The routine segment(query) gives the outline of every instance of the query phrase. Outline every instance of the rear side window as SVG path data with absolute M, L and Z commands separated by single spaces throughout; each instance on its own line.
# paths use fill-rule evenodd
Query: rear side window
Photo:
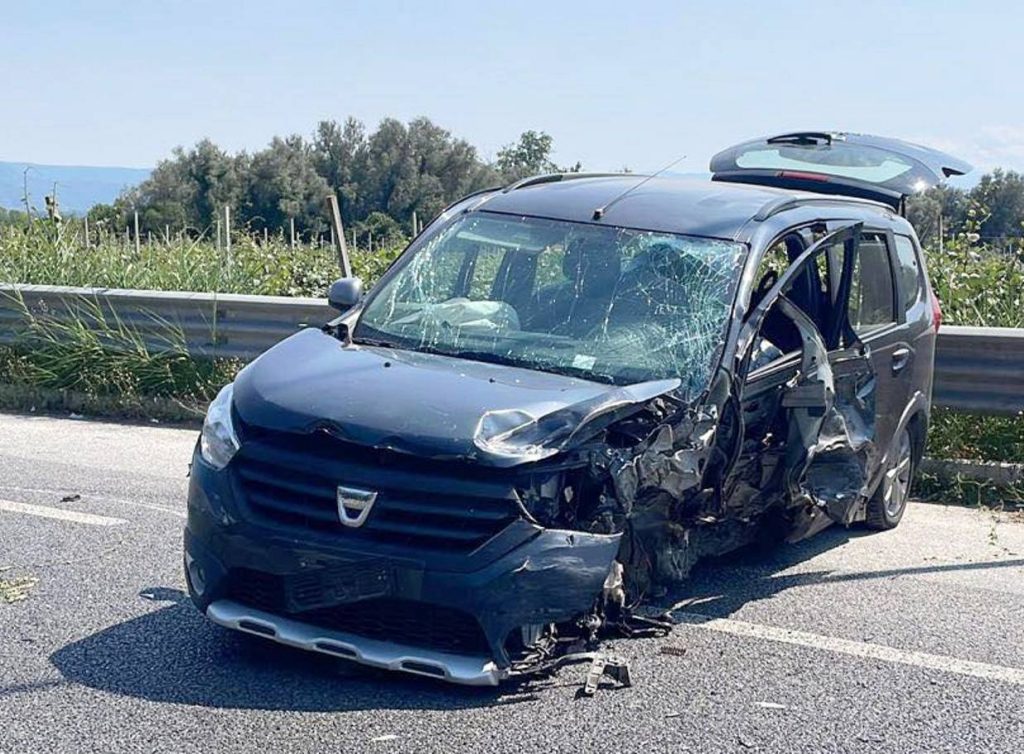
M 898 273 L 903 306 L 904 310 L 908 310 L 917 302 L 921 287 L 921 269 L 919 259 L 911 239 L 905 236 L 895 236 L 895 246 L 900 269 Z
M 895 322 L 893 278 L 888 250 L 884 236 L 873 234 L 865 234 L 862 238 L 854 268 L 850 296 L 849 315 L 851 325 L 858 334 L 866 334 Z

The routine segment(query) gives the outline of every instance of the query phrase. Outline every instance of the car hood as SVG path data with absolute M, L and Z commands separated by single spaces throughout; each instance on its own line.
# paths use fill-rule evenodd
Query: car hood
M 465 458 L 497 466 L 511 466 L 548 457 L 585 439 L 609 422 L 633 412 L 646 401 L 679 387 L 679 380 L 663 380 L 616 387 L 560 375 L 431 354 L 346 344 L 321 331 L 309 329 L 290 337 L 259 357 L 239 374 L 234 387 L 234 408 L 244 424 L 282 431 L 302 433 L 324 430 L 355 443 L 433 458 Z

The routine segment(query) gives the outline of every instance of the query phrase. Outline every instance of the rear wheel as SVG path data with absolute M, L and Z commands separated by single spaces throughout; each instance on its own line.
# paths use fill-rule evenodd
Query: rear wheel
M 870 528 L 885 530 L 895 528 L 899 523 L 905 511 L 916 466 L 916 457 L 913 437 L 910 426 L 903 427 L 896 439 L 895 451 L 890 458 L 888 467 L 876 491 L 868 503 L 866 522 Z

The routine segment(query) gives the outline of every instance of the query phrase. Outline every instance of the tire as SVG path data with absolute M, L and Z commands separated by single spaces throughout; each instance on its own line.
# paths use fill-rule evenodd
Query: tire
M 918 460 L 912 428 L 909 424 L 901 429 L 894 443 L 894 451 L 889 461 L 888 467 L 874 494 L 868 501 L 866 515 L 866 524 L 869 528 L 877 530 L 889 530 L 895 528 L 900 522 L 906 509 Z

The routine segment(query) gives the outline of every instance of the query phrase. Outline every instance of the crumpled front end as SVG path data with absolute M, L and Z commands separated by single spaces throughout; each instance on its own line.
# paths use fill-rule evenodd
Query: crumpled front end
M 474 684 L 507 676 L 516 657 L 553 624 L 569 625 L 596 609 L 620 547 L 620 536 L 543 528 L 518 514 L 516 499 L 484 498 L 499 488 L 477 488 L 474 481 L 445 485 L 452 497 L 478 493 L 476 515 L 497 525 L 480 537 L 484 541 L 459 544 L 458 514 L 429 496 L 421 505 L 419 531 L 403 531 L 406 499 L 395 481 L 384 489 L 363 531 L 349 531 L 316 518 L 311 506 L 300 515 L 300 495 L 289 495 L 296 480 L 287 473 L 287 464 L 298 459 L 282 455 L 278 468 L 268 462 L 268 438 L 245 444 L 236 459 L 222 472 L 209 467 L 197 453 L 193 463 L 185 547 L 189 588 L 196 605 L 216 622 L 300 647 L 382 667 L 436 676 L 440 667 L 448 680 Z M 303 482 L 305 499 L 315 502 L 318 478 L 310 473 Z M 475 658 L 477 671 L 493 663 L 493 672 L 465 672 L 465 658 Z M 403 648 L 396 658 L 381 654 L 381 642 Z M 445 550 L 440 544 L 450 532 L 456 534 Z M 329 448 L 337 448 L 335 440 L 323 438 Z M 506 502 L 509 516 L 497 513 Z M 400 469 L 392 476 L 402 482 Z

